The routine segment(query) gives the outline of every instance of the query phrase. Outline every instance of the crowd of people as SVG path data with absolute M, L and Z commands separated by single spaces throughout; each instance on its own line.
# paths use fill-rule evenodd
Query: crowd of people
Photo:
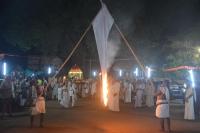
M 35 99 L 37 98 L 37 90 L 39 86 L 47 86 L 48 82 L 47 81 L 44 77 L 30 77 L 26 76 L 21 72 L 13 72 L 12 75 L 5 76 L 1 83 L 0 88 L 0 103 L 2 112 L 1 114 L 1 118 L 4 118 L 6 114 L 6 113 L 10 116 L 12 116 L 13 112 L 20 111 L 21 111 L 27 107 L 31 107 L 34 100 Z
M 0 90 L 1 108 L 2 112 L 1 114 L 1 118 L 5 117 L 6 113 L 10 116 L 12 116 L 12 112 L 22 108 L 27 107 L 31 108 L 31 127 L 33 126 L 34 120 L 34 115 L 40 115 L 40 127 L 43 127 L 43 121 L 45 112 L 46 114 L 45 103 L 46 100 L 55 100 L 64 108 L 72 108 L 78 104 L 79 99 L 83 98 L 87 98 L 98 101 L 102 102 L 102 95 L 101 82 L 100 78 L 93 79 L 79 80 L 69 79 L 65 77 L 50 78 L 46 78 L 41 76 L 37 77 L 34 76 L 30 77 L 25 76 L 21 73 L 15 73 L 10 76 L 6 76 L 2 82 L 0 86 Z M 120 111 L 120 103 L 128 104 L 132 104 L 134 108 L 149 107 L 156 107 L 155 116 L 161 119 L 161 129 L 164 130 L 164 122 L 166 118 L 168 130 L 172 130 L 170 128 L 169 102 L 170 104 L 169 82 L 160 82 L 158 85 L 149 80 L 143 79 L 125 79 L 121 80 L 116 78 L 117 77 L 113 77 L 108 79 L 108 109 L 112 111 Z M 195 104 L 198 98 L 196 96 L 195 89 L 188 85 L 185 94 L 185 112 L 184 119 L 189 120 L 194 120 L 198 118 L 198 116 L 195 116 Z

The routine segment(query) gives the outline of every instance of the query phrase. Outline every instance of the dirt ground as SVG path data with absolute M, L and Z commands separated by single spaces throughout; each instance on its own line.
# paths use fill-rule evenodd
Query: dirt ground
M 90 100 L 86 99 L 85 100 L 81 100 L 77 106 L 73 108 L 67 109 L 62 108 L 56 101 L 47 101 L 47 112 L 45 116 L 44 128 L 39 128 L 39 118 L 35 118 L 35 124 L 33 128 L 30 128 L 30 124 L 29 120 L 28 111 L 23 114 L 17 114 L 11 118 L 7 118 L 4 120 L 0 120 L 0 133 L 160 133 L 159 128 L 159 121 L 154 116 L 154 108 L 148 108 L 144 107 L 139 109 L 134 109 L 132 104 L 120 104 L 121 112 L 112 112 L 107 110 L 101 106 L 97 106 L 96 103 Z M 171 125 L 173 133 L 200 133 L 200 121 L 189 121 L 183 120 L 183 106 L 177 106 L 173 105 L 170 109 L 171 115 Z

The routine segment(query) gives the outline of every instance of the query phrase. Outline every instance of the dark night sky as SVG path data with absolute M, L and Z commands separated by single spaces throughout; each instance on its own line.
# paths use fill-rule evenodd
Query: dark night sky
M 79 39 L 80 35 L 89 24 L 97 13 L 100 8 L 100 4 L 98 0 L 0 0 L 0 51 L 5 52 L 17 52 L 25 51 L 25 53 L 29 52 L 32 54 L 41 54 L 41 49 L 47 48 L 55 54 L 59 53 L 63 53 L 62 49 L 69 49 L 73 46 L 69 45 Z M 116 22 L 127 37 L 130 42 L 135 42 L 134 47 L 137 49 L 138 53 L 143 53 L 146 46 L 151 52 L 155 54 L 155 51 L 163 48 L 171 42 L 168 40 L 173 40 L 185 38 L 191 39 L 189 32 L 193 31 L 195 35 L 191 38 L 198 41 L 200 33 L 200 0 L 104 0 L 108 7 Z M 20 48 L 20 44 L 26 50 Z M 62 54 L 58 56 L 64 57 Z M 50 54 L 48 52 L 44 54 Z

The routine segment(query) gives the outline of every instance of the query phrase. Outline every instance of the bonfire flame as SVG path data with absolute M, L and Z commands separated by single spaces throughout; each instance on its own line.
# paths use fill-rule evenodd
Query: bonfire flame
M 107 87 L 108 89 L 107 78 L 107 72 L 106 71 L 102 73 L 102 81 L 103 95 L 103 101 L 105 106 L 107 106 L 108 98 L 108 91 Z

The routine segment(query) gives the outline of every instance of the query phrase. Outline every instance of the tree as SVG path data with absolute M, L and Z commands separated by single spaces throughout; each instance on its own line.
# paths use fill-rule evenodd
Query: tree
M 200 64 L 200 45 L 199 47 L 200 42 L 198 38 L 199 34 L 200 25 L 197 25 L 189 29 L 185 30 L 185 32 L 176 36 L 172 38 L 171 37 L 171 42 L 168 48 L 169 53 L 168 54 L 166 58 L 167 58 L 168 63 L 168 67 L 173 67 L 185 65 L 188 66 L 199 66 Z M 186 76 L 188 72 L 184 71 L 177 71 L 179 72 L 175 72 L 176 77 L 182 77 Z

